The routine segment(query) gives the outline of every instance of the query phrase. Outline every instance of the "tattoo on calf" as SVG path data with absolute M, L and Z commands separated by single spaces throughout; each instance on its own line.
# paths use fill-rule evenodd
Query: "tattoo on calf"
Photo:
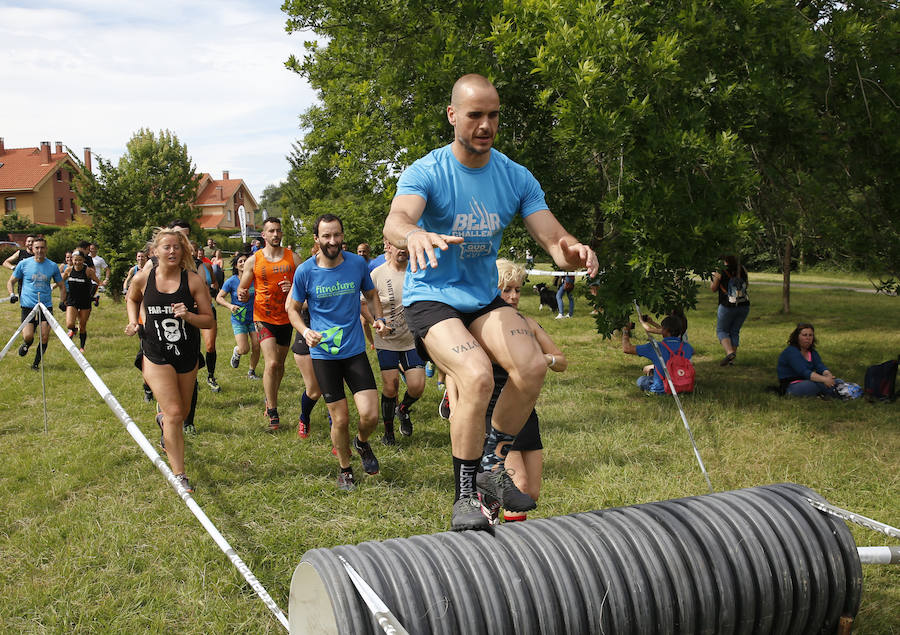
M 480 348 L 480 345 L 475 341 L 470 341 L 451 348 L 452 352 L 459 354 L 463 352 Z

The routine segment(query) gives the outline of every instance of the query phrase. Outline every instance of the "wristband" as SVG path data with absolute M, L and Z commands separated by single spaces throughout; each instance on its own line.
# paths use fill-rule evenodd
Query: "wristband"
M 405 235 L 405 239 L 404 239 L 408 244 L 408 239 L 412 234 L 420 232 L 424 232 L 425 230 L 421 228 L 417 228 L 413 230 L 412 230 Z
M 375 317 L 374 320 L 375 322 L 380 321 L 384 323 L 385 321 L 386 320 L 382 317 Z
M 306 327 L 301 334 L 301 338 L 302 336 L 305 340 L 306 333 L 310 330 L 309 327 Z

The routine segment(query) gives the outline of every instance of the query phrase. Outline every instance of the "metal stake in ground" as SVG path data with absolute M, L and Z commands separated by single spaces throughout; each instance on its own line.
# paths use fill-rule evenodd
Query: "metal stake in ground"
M 87 378 L 142 450 L 162 474 L 219 547 L 239 571 L 258 596 L 275 616 L 286 630 L 290 630 L 287 618 L 265 589 L 188 492 L 184 488 L 166 463 L 153 447 L 99 376 L 53 316 L 48 311 L 45 316 L 53 331 L 84 373 Z
M 714 493 L 708 474 L 696 444 L 684 411 L 673 382 L 663 361 L 663 357 L 658 344 L 652 336 L 648 333 L 648 338 L 657 356 L 661 363 L 665 378 L 669 385 L 671 393 L 675 401 L 685 428 L 689 436 L 693 449 L 694 454 L 709 488 L 709 493 Z M 642 315 L 640 307 L 636 300 L 634 300 L 634 305 L 639 316 Z

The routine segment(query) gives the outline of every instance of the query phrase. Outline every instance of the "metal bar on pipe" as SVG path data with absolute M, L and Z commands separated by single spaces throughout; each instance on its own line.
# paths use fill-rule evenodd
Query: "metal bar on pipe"
M 163 475 L 168 483 L 172 487 L 223 552 L 240 572 L 246 581 L 287 631 L 291 630 L 287 618 L 265 589 L 192 497 L 184 488 L 166 463 L 157 452 L 87 360 L 51 314 L 47 310 L 45 315 L 53 330 L 93 386 L 123 425 L 145 454 Z
M 827 503 L 807 498 L 809 504 L 821 511 L 867 528 L 887 535 L 894 538 L 900 538 L 900 529 L 891 526 L 835 506 Z
M 352 582 L 373 616 L 387 635 L 409 635 L 407 631 L 383 601 L 344 557 L 338 556 Z
M 648 332 L 647 336 L 661 364 L 672 395 L 675 401 L 685 428 L 687 432 L 696 458 L 707 484 L 710 493 L 714 492 L 712 485 L 703 461 L 701 457 L 685 413 L 673 382 L 663 361 L 663 357 L 659 346 L 653 337 Z M 639 317 L 641 312 L 638 302 L 635 300 L 633 301 Z
M 858 547 L 857 549 L 861 564 L 900 564 L 900 547 L 896 546 L 872 546 L 870 547 Z

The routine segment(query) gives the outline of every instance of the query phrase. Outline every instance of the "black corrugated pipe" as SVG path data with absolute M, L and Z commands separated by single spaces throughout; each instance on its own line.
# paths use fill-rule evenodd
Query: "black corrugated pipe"
M 452 532 L 313 550 L 305 553 L 292 578 L 289 613 L 291 633 L 382 633 L 337 557 L 344 556 L 411 634 L 518 634 L 745 633 L 835 633 L 842 617 L 852 620 L 858 611 L 862 589 L 862 571 L 856 546 L 845 522 L 815 510 L 805 499 L 823 500 L 816 492 L 796 484 L 780 484 L 502 525 L 493 532 Z

